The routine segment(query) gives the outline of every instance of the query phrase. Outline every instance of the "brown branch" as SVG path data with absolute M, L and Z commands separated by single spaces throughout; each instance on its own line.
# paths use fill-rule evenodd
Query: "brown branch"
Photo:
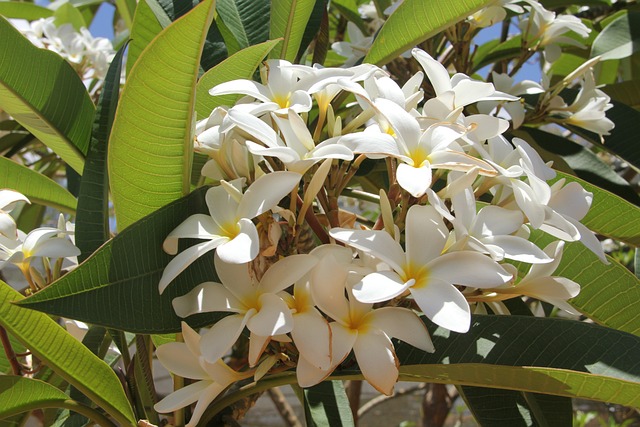
M 394 394 L 390 396 L 384 395 L 380 395 L 375 397 L 363 404 L 358 411 L 358 418 L 360 418 L 376 406 L 380 404 L 389 400 L 398 398 L 408 394 L 411 394 L 426 388 L 426 383 L 422 383 L 416 386 L 404 389 L 400 389 L 396 390 Z
M 266 391 L 273 402 L 278 412 L 281 416 L 288 427 L 302 427 L 302 425 L 298 419 L 293 409 L 282 392 L 279 388 L 272 388 Z
M 0 326 L 0 339 L 4 348 L 5 353 L 12 369 L 13 374 L 18 376 L 22 374 L 23 369 L 22 365 L 18 361 L 16 355 L 13 349 L 7 333 L 5 329 Z

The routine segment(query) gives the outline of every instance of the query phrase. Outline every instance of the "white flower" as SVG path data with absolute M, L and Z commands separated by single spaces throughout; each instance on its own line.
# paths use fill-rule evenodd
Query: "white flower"
M 322 369 L 312 365 L 304 358 L 299 358 L 297 370 L 298 383 L 304 388 L 317 384 L 329 375 L 347 356 L 353 350 L 359 367 L 365 378 L 372 386 L 382 393 L 390 395 L 397 380 L 399 363 L 391 341 L 392 337 L 400 339 L 424 351 L 433 352 L 434 348 L 426 328 L 423 323 L 413 311 L 397 307 L 387 307 L 373 310 L 373 304 L 359 302 L 353 296 L 347 283 L 349 272 L 347 266 L 326 252 L 312 274 L 312 284 L 314 297 L 319 308 L 336 321 L 330 323 L 331 331 L 331 365 L 329 369 Z M 350 297 L 345 298 L 345 290 Z
M 236 313 L 217 322 L 202 337 L 201 350 L 205 360 L 212 362 L 225 355 L 238 338 L 245 326 L 251 331 L 249 346 L 249 364 L 254 367 L 272 336 L 285 334 L 292 331 L 294 322 L 290 309 L 278 293 L 290 286 L 308 272 L 316 263 L 316 259 L 309 255 L 293 255 L 282 259 L 269 268 L 258 283 L 250 274 L 248 264 L 231 264 L 223 262 L 216 254 L 214 263 L 221 283 L 209 282 L 201 284 L 185 295 L 174 299 L 173 304 L 176 313 L 183 318 L 193 314 L 206 312 L 219 311 Z
M 164 271 L 159 284 L 160 294 L 174 278 L 198 258 L 208 252 L 217 248 L 216 252 L 225 262 L 238 263 L 245 263 L 255 259 L 259 251 L 259 238 L 257 230 L 251 219 L 271 209 L 298 184 L 302 175 L 292 172 L 274 172 L 257 179 L 243 194 L 241 190 L 243 180 L 235 180 L 209 189 L 206 194 L 206 201 L 210 214 L 193 214 L 169 234 L 162 247 L 168 254 L 177 254 L 179 238 L 203 239 L 208 241 L 191 246 L 171 260 Z
M 525 80 L 515 83 L 513 78 L 506 74 L 500 74 L 492 71 L 493 81 L 496 89 L 501 92 L 516 96 L 520 96 L 526 94 L 536 94 L 544 92 L 543 87 L 539 84 L 530 80 Z M 525 117 L 525 111 L 523 103 L 521 100 L 510 102 L 485 101 L 478 103 L 478 108 L 481 113 L 488 114 L 495 110 L 499 104 L 500 108 L 504 109 L 512 121 L 515 130 L 522 125 Z
M 344 63 L 343 67 L 350 67 L 355 65 L 360 60 L 365 57 L 373 42 L 373 36 L 365 36 L 353 22 L 349 21 L 347 24 L 347 33 L 349 41 L 334 42 L 330 47 L 339 55 L 347 58 Z
M 7 189 L 2 189 L 0 192 L 0 236 L 3 236 L 9 239 L 17 239 L 17 227 L 15 221 L 11 215 L 9 214 L 18 202 L 22 201 L 30 204 L 30 202 L 27 197 L 18 192 Z
M 189 421 L 185 427 L 195 427 L 209 404 L 229 386 L 234 383 L 252 376 L 254 371 L 236 372 L 219 359 L 209 363 L 200 353 L 200 343 L 201 337 L 183 321 L 182 328 L 183 342 L 175 342 L 162 345 L 156 350 L 156 354 L 161 364 L 171 372 L 181 377 L 199 380 L 171 393 L 154 406 L 155 411 L 162 413 L 168 413 L 190 405 L 197 401 L 195 408 Z
M 335 228 L 330 231 L 330 235 L 337 240 L 375 256 L 389 265 L 393 271 L 380 271 L 369 274 L 353 287 L 353 294 L 360 302 L 373 303 L 388 301 L 409 291 L 420 308 L 428 318 L 440 326 L 458 332 L 467 332 L 470 326 L 470 308 L 465 298 L 454 284 L 483 288 L 499 286 L 513 277 L 489 257 L 477 252 L 463 251 L 442 254 L 449 232 L 441 217 L 432 206 L 421 206 L 415 205 L 410 208 L 407 215 L 405 232 L 406 252 L 386 231 L 352 230 Z

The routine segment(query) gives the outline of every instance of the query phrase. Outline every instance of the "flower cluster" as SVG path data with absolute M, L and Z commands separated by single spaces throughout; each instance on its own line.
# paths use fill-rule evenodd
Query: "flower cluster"
M 95 81 L 104 80 L 110 62 L 115 54 L 111 41 L 102 37 L 94 38 L 86 27 L 80 28 L 79 32 L 70 24 L 56 25 L 54 16 L 31 22 L 12 18 L 11 23 L 19 30 L 37 47 L 47 49 L 57 53 L 70 63 L 88 86 Z
M 517 102 L 519 98 L 462 74 L 449 75 L 447 69 L 425 52 L 416 48 L 411 53 L 423 69 L 400 87 L 384 70 L 368 64 L 338 69 L 294 65 L 282 60 L 267 60 L 260 83 L 240 79 L 212 87 L 210 95 L 245 94 L 234 107 L 216 109 L 196 127 L 196 149 L 211 157 L 201 172 L 215 183 L 205 194 L 209 213 L 190 216 L 167 237 L 163 249 L 175 256 L 162 274 L 160 293 L 191 263 L 212 249 L 219 281 L 202 283 L 172 303 L 180 318 L 209 311 L 229 313 L 200 336 L 185 325 L 185 343 L 159 348 L 159 356 L 172 368 L 177 360 L 194 359 L 190 369 L 176 367 L 178 374 L 201 381 L 171 395 L 157 405 L 159 412 L 194 403 L 200 390 L 209 390 L 197 405 L 202 409 L 236 379 L 295 367 L 299 384 L 305 388 L 326 379 L 352 352 L 365 378 L 379 391 L 390 395 L 400 372 L 392 337 L 425 351 L 435 351 L 421 314 L 443 328 L 462 333 L 469 331 L 472 309 L 508 312 L 501 300 L 526 295 L 572 310 L 566 300 L 578 294 L 579 284 L 553 274 L 561 259 L 564 242 L 579 241 L 607 262 L 597 239 L 580 221 L 590 208 L 593 196 L 576 183 L 565 183 L 524 140 L 504 137 L 509 121 L 485 114 L 466 114 L 470 104 Z M 379 214 L 367 219 L 341 209 L 345 197 L 360 195 L 379 202 Z M 250 334 L 246 359 L 249 368 L 235 373 L 222 361 L 246 331 Z M 357 175 L 364 162 L 386 169 L 372 195 L 373 180 Z M 539 230 L 559 239 L 543 249 L 528 239 L 532 230 Z M 426 101 L 420 88 L 426 74 L 435 96 Z M 203 240 L 178 254 L 178 239 Z M 331 101 L 339 96 L 354 100 L 336 112 Z M 514 261 L 532 266 L 525 275 L 513 266 Z M 194 416 L 189 425 L 196 425 L 199 416 Z

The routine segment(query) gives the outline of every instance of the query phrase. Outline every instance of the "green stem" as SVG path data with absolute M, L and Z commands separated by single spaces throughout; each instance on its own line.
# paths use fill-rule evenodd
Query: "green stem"
M 96 425 L 103 427 L 117 427 L 117 424 L 112 421 L 104 415 L 96 410 L 86 405 L 74 400 L 68 399 L 68 400 L 52 402 L 35 402 L 29 405 L 22 406 L 15 413 L 11 412 L 2 415 L 11 416 L 25 412 L 29 412 L 37 409 L 56 408 L 66 409 L 80 414 L 91 420 Z

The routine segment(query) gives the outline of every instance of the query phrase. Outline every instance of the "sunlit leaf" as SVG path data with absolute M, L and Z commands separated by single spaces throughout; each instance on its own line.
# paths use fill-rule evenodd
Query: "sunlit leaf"
M 200 57 L 206 34 L 213 17 L 213 0 L 207 0 L 192 11 L 165 29 L 143 52 L 134 66 L 123 90 L 109 142 L 108 167 L 118 228 L 123 229 L 162 206 L 187 194 L 190 189 L 191 153 L 193 148 L 192 131 L 194 117 L 195 89 L 199 67 Z
M 131 31 L 131 39 L 127 56 L 126 69 L 126 76 L 130 74 L 131 69 L 137 60 L 141 53 L 158 34 L 162 31 L 163 27 L 158 20 L 156 16 L 146 0 L 143 0 L 138 3 L 133 20 Z
M 123 425 L 135 424 L 135 417 L 119 380 L 111 368 L 70 335 L 46 314 L 20 307 L 12 303 L 24 298 L 4 282 L 0 281 L 0 324 L 20 341 L 39 359 L 43 361 L 61 377 L 76 387 Z
M 0 188 L 9 188 L 24 194 L 31 202 L 45 205 L 67 213 L 75 213 L 76 205 L 76 198 L 64 188 L 48 177 L 4 157 L 0 157 Z
M 53 10 L 31 3 L 12 1 L 0 1 L 0 15 L 10 19 L 23 19 L 31 21 L 49 17 L 53 15 Z
M 66 394 L 55 387 L 45 382 L 34 379 L 23 377 L 10 375 L 4 376 L 0 376 L 0 419 L 39 407 L 63 402 L 69 398 Z
M 472 14 L 483 7 L 489 4 L 492 0 L 466 0 L 462 1 L 436 0 L 425 1 L 421 0 L 405 0 L 389 18 L 380 30 L 363 62 L 383 65 L 397 57 L 402 53 Z
M 0 65 L 0 109 L 4 110 L 50 148 L 77 171 L 82 171 L 84 160 L 88 145 L 95 108 L 79 76 L 64 59 L 53 52 L 37 48 L 7 21 L 0 17 Z
M 314 8 L 315 0 L 280 0 L 272 3 L 271 18 L 270 39 L 283 38 L 283 43 L 274 48 L 270 54 L 270 58 L 280 58 L 288 61 L 293 62 L 298 52 L 308 22 Z
M 629 12 L 619 17 L 606 26 L 593 42 L 591 53 L 591 57 L 600 56 L 602 60 L 619 59 L 628 57 L 638 50 L 638 45 L 640 42 L 640 12 L 628 11 Z

